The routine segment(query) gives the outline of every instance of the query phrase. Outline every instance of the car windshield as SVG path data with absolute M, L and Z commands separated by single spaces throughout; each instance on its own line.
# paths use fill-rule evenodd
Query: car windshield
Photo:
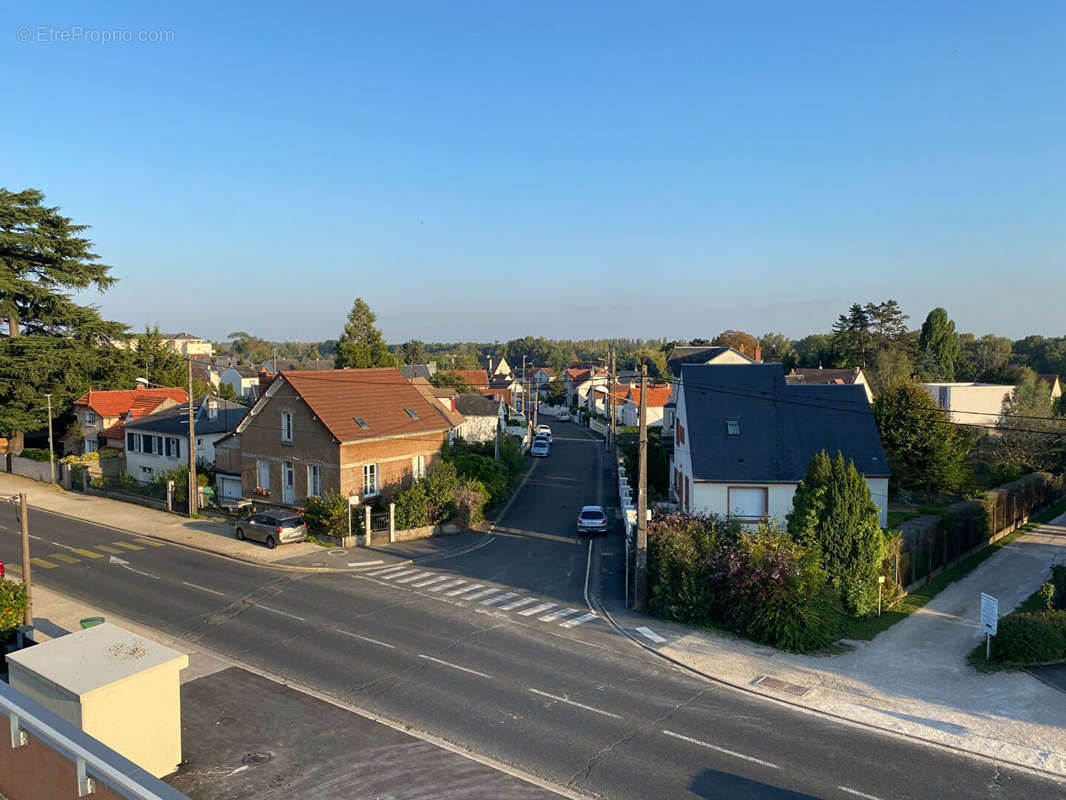
M 604 519 L 604 513 L 601 511 L 581 511 L 580 516 L 581 520 L 593 521 L 598 521 Z

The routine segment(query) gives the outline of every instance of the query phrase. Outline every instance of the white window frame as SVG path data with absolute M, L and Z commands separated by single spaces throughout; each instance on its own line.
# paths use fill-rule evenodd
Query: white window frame
M 310 497 L 320 498 L 322 496 L 321 477 L 321 465 L 307 465 L 307 496 Z
M 413 479 L 418 480 L 424 477 L 426 473 L 426 457 L 424 454 L 415 456 L 412 459 L 412 475 Z
M 142 441 L 141 434 L 132 432 L 127 434 L 127 450 L 131 452 L 142 452 Z
M 96 425 L 97 421 L 97 416 L 95 411 L 91 409 L 87 409 L 85 416 L 85 424 L 88 426 L 92 426 Z
M 85 448 L 85 452 L 97 452 L 99 448 L 99 442 L 95 437 L 90 439 L 84 439 Z
M 281 442 L 287 444 L 293 444 L 293 415 L 292 411 L 286 410 L 281 410 Z
M 379 464 L 363 464 L 363 497 L 377 497 L 380 493 L 380 473 Z
M 256 464 L 256 487 L 270 491 L 270 463 L 268 459 L 258 458 Z

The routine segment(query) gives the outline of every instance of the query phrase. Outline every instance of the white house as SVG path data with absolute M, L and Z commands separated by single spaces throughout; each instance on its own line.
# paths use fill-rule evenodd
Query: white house
M 754 360 L 736 349 L 726 346 L 680 346 L 672 349 L 668 355 L 667 364 L 671 379 L 672 390 L 670 399 L 664 406 L 661 440 L 668 445 L 672 440 L 676 408 L 677 383 L 680 377 L 681 367 L 685 364 L 753 364 Z
M 505 411 L 505 406 L 502 402 L 480 394 L 460 394 L 455 397 L 455 407 L 465 420 L 459 431 L 461 437 L 467 441 L 474 442 L 485 442 L 494 440 L 499 422 Z
M 887 526 L 889 470 L 874 418 L 863 388 L 858 385 L 787 385 L 781 363 L 736 365 L 683 364 L 677 392 L 671 493 L 684 512 L 711 513 L 755 523 L 765 515 L 784 521 L 790 510 L 797 485 L 805 476 L 810 459 L 823 449 L 833 458 L 840 451 L 864 477 L 878 510 L 881 527 Z
M 220 382 L 230 385 L 236 396 L 244 398 L 257 396 L 259 384 L 259 372 L 257 367 L 240 365 L 231 365 L 221 371 Z
M 125 423 L 126 472 L 141 482 L 150 482 L 160 475 L 188 464 L 189 447 L 188 436 L 188 406 L 176 406 Z M 214 443 L 233 430 L 248 411 L 246 407 L 209 395 L 194 401 L 194 432 L 196 439 L 196 460 L 202 459 L 213 465 L 215 461 Z
M 605 386 L 607 382 L 607 373 L 601 369 L 579 368 L 570 368 L 564 371 L 563 380 L 567 395 L 567 405 L 573 404 L 576 400 L 578 405 L 585 405 L 588 393 L 593 386 Z
M 76 423 L 62 439 L 64 452 L 78 454 L 97 451 L 108 443 L 108 434 L 125 420 L 139 417 L 187 401 L 186 391 L 179 387 L 168 388 L 143 388 L 128 390 L 89 391 L 74 401 L 73 408 Z
M 999 421 L 1004 400 L 1008 398 L 1016 387 L 1011 385 L 964 383 L 926 383 L 921 385 L 941 409 L 948 411 L 953 422 L 980 425 L 993 426 Z

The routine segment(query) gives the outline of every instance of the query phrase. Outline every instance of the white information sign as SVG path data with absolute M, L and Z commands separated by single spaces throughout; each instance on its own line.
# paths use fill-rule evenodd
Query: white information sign
M 981 627 L 987 634 L 995 636 L 997 632 L 998 612 L 998 599 L 982 592 L 981 597 Z

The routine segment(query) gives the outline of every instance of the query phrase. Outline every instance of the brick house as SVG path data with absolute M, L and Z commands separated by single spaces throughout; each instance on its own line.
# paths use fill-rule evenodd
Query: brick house
M 281 371 L 233 433 L 216 443 L 216 464 L 221 498 L 232 501 L 239 485 L 240 495 L 282 505 L 301 505 L 309 495 L 319 497 L 331 491 L 346 496 L 357 495 L 361 503 L 386 498 L 408 478 L 421 476 L 439 460 L 441 445 L 457 421 L 444 408 L 413 385 L 395 368 Z
M 98 391 L 90 390 L 74 401 L 73 410 L 75 421 L 71 429 L 62 439 L 64 452 L 70 454 L 80 454 L 97 451 L 100 447 L 112 446 L 121 451 L 123 438 L 121 423 L 186 402 L 188 396 L 183 388 L 149 388 L 129 390 L 110 390 Z M 117 425 L 120 432 L 111 437 Z

